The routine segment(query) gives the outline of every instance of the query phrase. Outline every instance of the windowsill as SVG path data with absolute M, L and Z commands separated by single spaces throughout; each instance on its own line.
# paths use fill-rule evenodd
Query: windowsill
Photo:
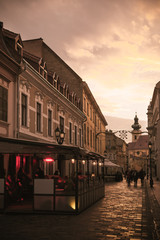
M 42 132 L 36 131 L 36 134 L 42 135 L 44 133 Z
M 30 128 L 28 126 L 22 125 L 21 124 L 21 128 L 23 128 L 28 130 Z
M 0 119 L 0 123 L 4 125 L 8 125 L 7 126 L 11 124 L 5 121 L 1 120 Z
M 53 135 L 47 135 L 47 137 L 51 139 L 52 137 L 53 139 Z

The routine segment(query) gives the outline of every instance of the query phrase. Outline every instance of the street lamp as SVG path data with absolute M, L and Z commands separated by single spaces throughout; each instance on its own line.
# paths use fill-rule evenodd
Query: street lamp
M 64 134 L 63 130 L 61 130 L 57 127 L 55 131 L 55 134 L 57 141 L 58 144 L 62 144 L 64 140 L 65 136 L 65 132 Z
M 152 148 L 152 144 L 150 141 L 148 144 L 149 149 L 149 153 L 150 165 L 150 186 L 152 189 L 153 185 L 152 172 L 152 163 L 151 158 Z

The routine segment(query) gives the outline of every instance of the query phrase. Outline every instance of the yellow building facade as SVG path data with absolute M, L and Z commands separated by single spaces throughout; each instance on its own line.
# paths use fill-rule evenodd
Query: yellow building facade
M 83 112 L 84 112 L 86 116 L 86 120 L 83 125 L 84 147 L 87 151 L 97 153 L 101 155 L 104 155 L 105 147 L 105 127 L 107 126 L 107 122 L 100 109 L 97 103 L 88 86 L 86 82 L 83 82 Z

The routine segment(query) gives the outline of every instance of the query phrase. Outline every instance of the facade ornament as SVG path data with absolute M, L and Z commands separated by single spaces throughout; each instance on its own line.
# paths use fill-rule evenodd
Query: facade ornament
M 31 85 L 27 79 L 22 79 L 21 78 L 20 83 L 22 89 L 26 88 L 27 92 L 30 90 L 31 86 Z
M 41 101 L 43 101 L 44 97 L 44 94 L 42 92 L 38 91 L 36 91 L 35 94 L 36 98 L 40 100 Z
M 47 104 L 49 108 L 53 108 L 54 104 L 53 101 L 49 100 L 47 100 Z

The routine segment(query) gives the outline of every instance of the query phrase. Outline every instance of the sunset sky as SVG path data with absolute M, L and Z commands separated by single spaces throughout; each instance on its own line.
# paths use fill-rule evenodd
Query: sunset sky
M 146 112 L 153 93 L 155 85 L 160 79 L 160 0 L 44 0 L 0 0 L 0 19 L 4 24 L 4 28 L 20 34 L 23 40 L 32 39 L 41 37 L 47 45 L 53 49 L 82 79 L 87 82 L 97 102 L 105 116 L 118 117 L 128 119 L 133 119 L 136 111 L 140 120 L 147 120 Z

